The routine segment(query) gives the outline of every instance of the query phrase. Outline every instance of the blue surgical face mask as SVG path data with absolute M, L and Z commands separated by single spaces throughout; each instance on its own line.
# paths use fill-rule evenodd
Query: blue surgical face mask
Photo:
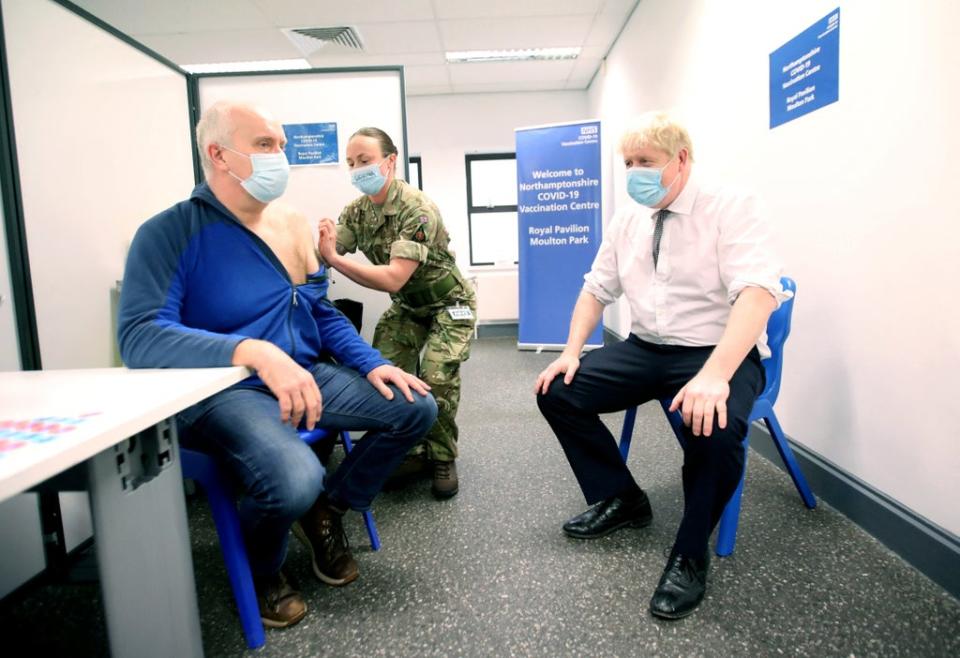
M 290 167 L 285 152 L 245 154 L 229 147 L 221 145 L 225 149 L 251 159 L 252 173 L 247 179 L 242 179 L 232 172 L 228 172 L 240 182 L 242 187 L 254 198 L 262 203 L 268 203 L 282 196 L 288 183 Z
M 660 203 L 669 192 L 670 188 L 679 178 L 679 172 L 670 186 L 664 187 L 662 183 L 662 174 L 665 168 L 672 162 L 672 158 L 661 168 L 632 167 L 626 171 L 627 191 L 630 197 L 638 203 L 648 207 L 653 207 Z
M 381 191 L 386 183 L 387 177 L 380 170 L 381 162 L 355 168 L 350 172 L 352 184 L 356 187 L 363 193 L 367 195 L 375 195 Z

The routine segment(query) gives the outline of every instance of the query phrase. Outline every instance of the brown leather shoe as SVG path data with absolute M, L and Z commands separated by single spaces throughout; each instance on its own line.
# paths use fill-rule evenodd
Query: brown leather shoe
M 324 501 L 318 501 L 308 513 L 293 525 L 294 534 L 311 553 L 313 571 L 317 578 L 328 585 L 343 586 L 355 580 L 359 576 L 358 566 L 350 551 L 348 540 L 342 524 L 342 514 L 333 509 Z
M 458 477 L 455 460 L 448 461 L 433 461 L 433 469 L 432 492 L 435 497 L 442 499 L 453 497 L 458 493 L 459 487 Z
M 303 619 L 307 611 L 307 606 L 300 593 L 288 580 L 282 571 L 273 575 L 255 579 L 255 586 L 261 619 L 265 627 L 274 628 L 284 628 L 294 625 Z

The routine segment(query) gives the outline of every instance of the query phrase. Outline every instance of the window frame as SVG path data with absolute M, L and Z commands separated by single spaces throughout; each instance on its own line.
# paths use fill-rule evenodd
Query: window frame
M 516 152 L 505 152 L 482 153 L 465 153 L 465 165 L 467 200 L 467 211 L 470 267 L 495 266 L 497 262 L 475 262 L 473 250 L 473 218 L 474 214 L 513 212 L 518 214 L 518 205 L 474 206 L 472 192 L 472 163 L 476 161 L 503 160 L 516 160 Z M 513 265 L 518 265 L 518 261 L 514 260 Z

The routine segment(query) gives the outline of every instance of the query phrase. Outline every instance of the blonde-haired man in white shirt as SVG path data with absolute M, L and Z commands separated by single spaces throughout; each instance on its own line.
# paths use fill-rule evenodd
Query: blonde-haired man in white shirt
M 765 385 L 761 358 L 768 356 L 765 332 L 768 317 L 787 296 L 780 283 L 781 267 L 771 251 L 769 230 L 753 197 L 710 185 L 693 174 L 693 148 L 686 130 L 669 115 L 659 112 L 640 116 L 618 143 L 626 166 L 627 192 L 634 201 L 614 215 L 576 304 L 565 349 L 536 379 L 537 405 L 559 439 L 590 508 L 562 526 L 569 537 L 594 539 L 626 526 L 643 527 L 653 519 L 649 501 L 621 459 L 615 439 L 598 417 L 654 399 L 672 398 L 671 409 L 681 410 L 686 438 L 682 478 L 685 501 L 684 512 L 667 565 L 649 605 L 654 616 L 674 620 L 689 615 L 703 600 L 709 563 L 707 542 L 742 474 L 744 455 L 742 445 L 752 404 Z M 631 335 L 624 341 L 581 356 L 583 346 L 602 316 L 603 308 L 624 294 L 631 310 Z

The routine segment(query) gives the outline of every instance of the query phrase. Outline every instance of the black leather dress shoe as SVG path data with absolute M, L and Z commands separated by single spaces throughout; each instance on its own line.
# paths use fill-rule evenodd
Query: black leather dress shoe
M 699 605 L 705 596 L 707 571 L 709 566 L 709 551 L 701 558 L 694 558 L 675 552 L 671 554 L 657 588 L 654 593 L 650 603 L 650 611 L 656 617 L 673 620 L 689 616 Z
M 590 539 L 602 537 L 622 527 L 628 526 L 635 527 L 644 527 L 650 524 L 652 520 L 652 511 L 648 498 L 642 491 L 640 497 L 635 501 L 627 502 L 615 496 L 602 501 L 579 515 L 572 518 L 563 525 L 564 532 L 569 536 L 580 539 Z

